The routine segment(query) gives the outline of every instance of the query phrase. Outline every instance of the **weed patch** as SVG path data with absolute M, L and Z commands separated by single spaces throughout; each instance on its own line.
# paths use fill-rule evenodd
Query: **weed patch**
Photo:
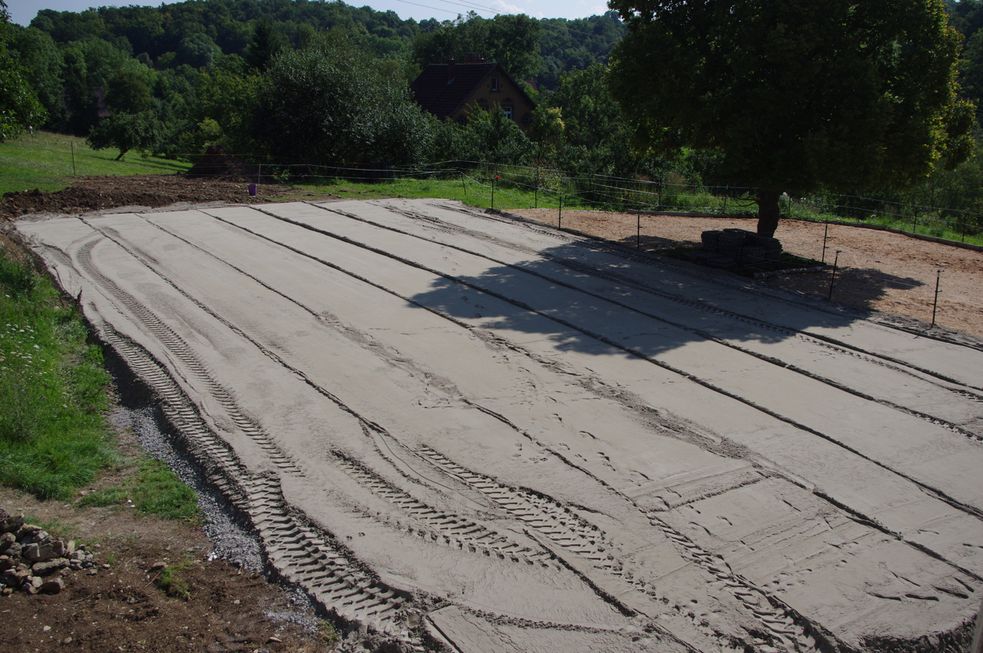
M 159 571 L 154 579 L 154 584 L 168 596 L 186 601 L 190 599 L 191 595 L 191 587 L 184 573 L 191 564 L 187 562 L 182 562 L 175 565 L 169 565 L 164 567 Z
M 153 515 L 166 519 L 197 522 L 200 517 L 196 494 L 165 464 L 153 459 L 144 459 L 139 462 L 136 472 L 127 478 L 122 484 L 94 491 L 83 497 L 78 504 L 82 506 L 101 506 L 124 505 L 129 501 L 140 514 Z

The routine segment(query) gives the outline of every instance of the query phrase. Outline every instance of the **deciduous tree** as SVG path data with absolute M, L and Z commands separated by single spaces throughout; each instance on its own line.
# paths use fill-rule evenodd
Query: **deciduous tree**
M 820 187 L 843 189 L 904 187 L 925 178 L 937 164 L 958 162 L 969 154 L 972 106 L 957 99 L 956 70 L 961 37 L 948 24 L 943 0 L 688 0 L 611 0 L 627 24 L 629 33 L 613 54 L 612 91 L 649 142 L 672 146 L 683 144 L 722 151 L 724 172 L 737 183 L 758 186 L 759 234 L 772 235 L 778 225 L 780 192 L 804 192 Z

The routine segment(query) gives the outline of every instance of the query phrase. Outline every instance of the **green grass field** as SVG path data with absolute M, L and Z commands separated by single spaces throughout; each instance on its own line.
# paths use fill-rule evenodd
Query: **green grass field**
M 398 179 L 390 181 L 373 183 L 339 180 L 328 180 L 318 183 L 301 183 L 297 186 L 305 191 L 317 194 L 333 194 L 345 199 L 372 199 L 396 197 L 407 198 L 437 198 L 458 200 L 475 207 L 503 209 L 528 208 L 559 208 L 559 199 L 557 195 L 545 192 L 537 193 L 531 190 L 496 184 L 493 200 L 491 183 L 487 179 L 479 181 L 473 177 L 450 179 Z M 564 208 L 586 208 L 584 204 L 564 198 Z
M 55 191 L 69 186 L 73 176 L 161 174 L 181 172 L 190 167 L 188 163 L 152 157 L 144 157 L 137 152 L 129 152 L 122 161 L 115 161 L 118 149 L 92 150 L 82 138 L 47 132 L 36 132 L 34 136 L 24 135 L 0 144 L 0 195 L 8 192 L 29 190 L 37 188 L 43 191 Z M 73 148 L 75 164 L 73 168 Z

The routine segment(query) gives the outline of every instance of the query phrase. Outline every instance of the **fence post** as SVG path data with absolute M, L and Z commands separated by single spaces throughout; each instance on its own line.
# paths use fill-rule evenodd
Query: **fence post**
M 536 180 L 534 192 L 534 208 L 538 208 L 538 194 L 540 182 L 540 169 L 537 161 L 536 172 Z
M 497 175 L 493 175 L 491 181 L 491 209 L 494 210 L 495 187 L 496 183 Z
M 75 155 L 74 141 L 70 141 L 71 153 L 72 164 L 73 172 L 73 177 L 77 176 L 76 160 Z
M 468 195 L 466 183 L 466 177 L 463 171 L 461 173 L 461 179 L 465 202 L 467 202 L 468 199 Z
M 563 201 L 563 197 L 562 192 L 559 197 L 558 218 L 558 229 L 562 229 L 562 215 Z
M 934 296 L 932 317 L 931 326 L 930 328 L 934 328 L 936 324 L 936 317 L 937 313 L 938 299 L 940 291 L 940 279 L 942 270 L 938 269 Z
M 827 299 L 831 301 L 838 263 L 838 257 L 842 250 L 837 250 L 835 255 Z
M 257 180 L 257 187 L 261 184 L 262 170 L 262 164 L 261 161 L 258 165 Z
M 825 223 L 821 262 L 825 265 L 825 255 L 827 246 L 829 223 L 828 218 Z

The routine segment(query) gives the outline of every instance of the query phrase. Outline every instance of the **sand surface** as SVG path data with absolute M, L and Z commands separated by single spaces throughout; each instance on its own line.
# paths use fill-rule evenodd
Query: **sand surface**
M 915 238 L 907 235 L 849 225 L 821 223 L 782 219 L 776 235 L 786 251 L 804 258 L 838 264 L 832 297 L 835 303 L 862 310 L 915 319 L 927 325 L 931 323 L 937 280 L 939 290 L 936 317 L 936 325 L 983 338 L 983 294 L 979 290 L 983 281 L 983 252 Z M 598 211 L 564 210 L 561 226 L 583 233 L 651 251 L 700 243 L 702 231 L 736 228 L 755 231 L 757 220 L 750 218 L 682 216 L 678 215 L 641 215 Z M 757 283 L 823 299 L 829 297 L 831 268 L 805 273 L 777 274 Z M 552 225 L 557 221 L 557 209 L 518 209 L 513 212 L 529 219 Z
M 743 651 L 881 650 L 884 641 L 919 643 L 962 628 L 976 615 L 983 578 L 983 350 L 916 335 L 673 263 L 637 260 L 595 242 L 440 201 L 390 200 L 367 202 L 295 203 L 18 222 L 18 227 L 67 292 L 77 297 L 100 335 L 161 398 L 161 406 L 213 480 L 258 530 L 271 564 L 344 620 L 369 626 L 417 648 L 437 642 L 458 651 Z

